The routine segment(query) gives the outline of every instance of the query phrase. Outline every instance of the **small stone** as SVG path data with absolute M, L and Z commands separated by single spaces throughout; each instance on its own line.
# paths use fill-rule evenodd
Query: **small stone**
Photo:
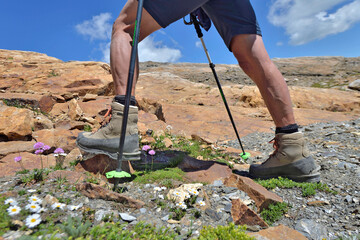
M 318 201 L 313 201 L 307 202 L 307 205 L 312 206 L 318 206 L 329 205 L 329 202 L 317 200 Z
M 147 212 L 146 208 L 141 208 L 139 209 L 140 213 L 145 214 Z
M 126 213 L 120 213 L 120 216 L 124 221 L 131 222 L 136 220 L 136 217 L 130 215 Z
M 219 221 L 221 218 L 217 212 L 209 208 L 208 207 L 205 211 L 206 214 L 212 219 L 216 221 Z
M 167 222 L 171 224 L 178 224 L 181 222 L 173 219 L 169 219 Z
M 162 217 L 161 220 L 166 221 L 170 220 L 169 219 L 169 215 L 165 215 L 167 216 Z
M 216 180 L 213 182 L 213 186 L 215 187 L 219 187 L 224 185 L 223 184 L 222 180 Z
M 326 239 L 328 235 L 326 227 L 310 219 L 300 219 L 295 226 L 295 230 L 299 231 L 301 233 L 306 237 L 310 239 Z
M 348 194 L 345 198 L 345 201 L 349 203 L 352 203 L 352 199 L 353 200 L 351 196 L 349 195 Z

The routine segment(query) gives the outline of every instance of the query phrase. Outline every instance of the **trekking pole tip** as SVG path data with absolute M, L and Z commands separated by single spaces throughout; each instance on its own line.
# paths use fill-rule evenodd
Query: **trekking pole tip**
M 240 157 L 244 160 L 246 160 L 251 156 L 250 153 L 246 152 L 244 152 L 240 154 Z

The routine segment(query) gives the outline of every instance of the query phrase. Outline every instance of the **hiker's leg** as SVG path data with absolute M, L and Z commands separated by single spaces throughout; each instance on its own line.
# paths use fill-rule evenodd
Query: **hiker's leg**
M 243 34 L 233 37 L 230 47 L 240 66 L 249 77 L 255 82 L 259 89 L 267 107 L 275 123 L 276 127 L 283 127 L 295 123 L 289 91 L 286 83 L 281 73 L 269 57 L 263 43 L 262 37 L 255 34 Z
M 132 39 L 134 31 L 137 10 L 138 2 L 137 0 L 128 0 L 117 19 L 114 23 L 113 26 L 110 50 L 110 62 L 112 75 L 114 83 L 115 93 L 117 95 L 126 95 L 126 87 L 128 75 L 131 50 Z M 161 28 L 161 27 L 147 11 L 143 9 L 140 31 L 140 41 L 142 40 L 153 32 Z M 139 69 L 138 66 L 138 60 L 137 58 L 135 70 L 134 81 L 132 91 L 132 95 L 134 95 L 135 87 L 138 76 Z

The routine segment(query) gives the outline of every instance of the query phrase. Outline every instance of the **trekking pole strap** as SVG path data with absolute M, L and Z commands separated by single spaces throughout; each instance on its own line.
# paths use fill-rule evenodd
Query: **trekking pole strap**
M 198 37 L 198 38 L 202 38 L 203 36 L 200 26 L 200 25 L 195 15 L 191 14 L 190 13 L 191 22 L 193 23 L 197 33 Z

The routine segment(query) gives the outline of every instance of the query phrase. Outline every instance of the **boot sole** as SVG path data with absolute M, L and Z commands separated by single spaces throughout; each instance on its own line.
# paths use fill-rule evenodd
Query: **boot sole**
M 289 175 L 285 174 L 262 176 L 255 176 L 251 174 L 250 175 L 251 178 L 264 180 L 281 177 L 290 179 L 291 180 L 298 182 L 320 182 L 321 178 L 320 177 L 320 165 L 318 168 L 314 170 L 311 174 L 305 175 L 299 175 L 301 176 L 295 175 Z
M 115 160 L 117 160 L 118 156 L 118 152 L 109 152 L 104 150 L 91 148 L 87 148 L 79 145 L 79 144 L 76 145 L 80 148 L 79 149 L 87 153 L 94 155 L 99 155 L 101 154 L 106 155 L 111 158 Z M 141 160 L 140 154 L 142 153 L 139 151 L 136 152 L 130 153 L 123 153 L 122 160 L 127 161 L 136 161 Z M 88 158 L 90 158 L 89 156 Z
M 312 157 L 308 157 L 300 160 L 296 162 L 282 166 L 275 167 L 269 168 L 261 168 L 261 165 L 251 165 L 249 170 L 249 174 L 252 178 L 267 179 L 281 177 L 285 177 L 297 182 L 320 182 L 320 166 L 316 165 Z

